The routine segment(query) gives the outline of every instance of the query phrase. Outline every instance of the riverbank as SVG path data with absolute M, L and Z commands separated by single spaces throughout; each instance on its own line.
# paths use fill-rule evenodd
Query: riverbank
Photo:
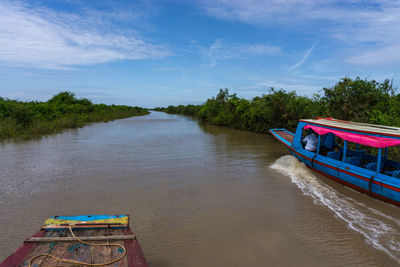
M 199 120 L 210 124 L 266 134 L 270 128 L 284 128 L 295 132 L 299 118 L 332 117 L 343 120 L 391 126 L 400 126 L 400 95 L 389 79 L 382 82 L 363 80 L 358 77 L 354 79 L 344 78 L 330 88 L 324 88 L 312 97 L 298 95 L 295 91 L 288 92 L 282 89 L 278 90 L 271 88 L 268 94 L 257 96 L 249 100 L 229 93 L 228 89 L 220 89 L 219 93 L 201 105 L 183 105 L 155 108 L 154 110 L 161 111 L 171 114 L 179 114 L 194 117 Z M 400 150 L 396 147 L 388 152 L 393 159 L 400 159 Z
M 269 93 L 254 97 L 250 100 L 238 97 L 234 94 L 229 94 L 228 89 L 220 89 L 219 93 L 201 105 L 181 105 L 155 108 L 154 110 L 161 111 L 171 114 L 178 114 L 195 117 L 202 121 L 215 125 L 257 132 L 265 133 L 271 128 L 285 128 L 294 132 L 297 125 L 298 120 L 302 118 L 329 117 L 352 121 L 391 126 L 400 126 L 400 95 L 389 80 L 381 82 L 363 80 L 358 77 L 354 79 L 344 78 L 331 88 L 324 88 L 312 97 L 298 95 L 294 90 L 290 92 L 280 89 L 270 88 Z
M 145 108 L 116 105 L 94 104 L 89 99 L 78 99 L 72 92 L 61 92 L 46 102 L 24 102 L 0 98 L 0 139 L 13 138 L 27 138 L 60 132 L 65 129 L 78 128 L 93 122 L 103 122 L 135 116 L 147 115 L 150 112 Z

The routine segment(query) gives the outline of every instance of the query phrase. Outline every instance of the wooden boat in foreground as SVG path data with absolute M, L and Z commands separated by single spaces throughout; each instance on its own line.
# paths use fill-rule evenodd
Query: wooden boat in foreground
M 51 217 L 45 221 L 40 231 L 31 237 L 25 240 L 23 245 L 17 249 L 18 250 L 3 261 L 0 265 L 1 267 L 18 266 L 112 266 L 147 266 L 142 250 L 135 236 L 129 227 L 129 215 L 82 215 L 78 216 L 59 216 Z
M 297 158 L 308 167 L 324 175 L 333 180 L 366 194 L 393 204 L 400 206 L 400 162 L 388 159 L 388 148 L 394 146 L 400 145 L 400 128 L 360 123 L 338 120 L 331 118 L 319 118 L 315 119 L 300 119 L 295 133 L 290 132 L 285 129 L 270 129 L 269 131 L 280 141 L 287 146 L 291 154 Z M 302 144 L 302 138 L 307 130 L 310 131 L 309 129 L 313 130 L 318 135 L 317 152 L 305 150 Z M 373 147 L 378 149 L 377 155 L 368 154 L 366 150 L 359 150 L 360 145 L 367 147 Z M 324 141 L 333 136 L 336 148 L 330 147 Z M 343 147 L 338 146 L 335 139 L 343 141 Z M 348 149 L 352 142 L 354 149 Z

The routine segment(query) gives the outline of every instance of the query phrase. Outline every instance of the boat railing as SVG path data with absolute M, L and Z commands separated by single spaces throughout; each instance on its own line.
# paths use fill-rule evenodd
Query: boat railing
M 398 178 L 400 178 L 400 170 L 397 170 L 396 172 L 395 170 L 392 176 Z
M 347 151 L 346 158 L 344 161 L 345 163 L 349 164 L 369 170 L 376 172 L 377 170 L 377 161 L 378 157 L 366 153 L 366 151 L 364 150 L 357 151 L 348 149 Z M 382 158 L 381 161 L 381 167 L 379 173 L 397 178 L 400 178 L 400 162 Z M 326 157 L 339 161 L 342 161 L 343 153 L 342 147 L 339 151 L 331 151 L 327 152 Z
M 367 167 L 365 168 L 371 170 L 376 171 L 377 165 L 377 163 L 373 162 L 368 163 L 365 167 Z

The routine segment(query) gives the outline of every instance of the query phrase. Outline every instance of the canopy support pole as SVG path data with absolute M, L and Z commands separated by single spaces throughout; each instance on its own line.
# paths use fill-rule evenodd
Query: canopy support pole
M 379 148 L 378 153 L 377 169 L 377 173 L 379 173 L 381 169 L 381 164 L 382 150 L 383 149 Z
M 315 153 L 319 154 L 320 149 L 320 145 L 321 135 L 318 135 L 318 139 L 317 152 Z
M 347 155 L 346 151 L 347 153 L 347 140 L 344 140 L 344 144 L 343 155 L 342 161 L 345 162 L 346 158 L 346 153 Z
M 359 149 L 359 144 L 357 142 L 356 147 L 356 151 L 360 150 Z

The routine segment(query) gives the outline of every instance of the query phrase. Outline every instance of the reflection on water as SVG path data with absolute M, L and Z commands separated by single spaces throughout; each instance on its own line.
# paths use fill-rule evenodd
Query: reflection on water
M 277 265 L 314 266 L 339 265 L 371 265 L 392 266 L 397 263 L 386 253 L 369 244 L 365 236 L 348 227 L 349 223 L 345 218 L 335 218 L 328 205 L 317 205 L 294 184 L 288 178 L 270 167 L 276 160 L 287 153 L 284 147 L 267 134 L 256 134 L 212 126 L 200 125 L 189 118 L 154 112 L 147 116 L 137 117 L 106 123 L 94 124 L 80 129 L 26 142 L 5 142 L 0 145 L 0 226 L 0 259 L 3 259 L 20 245 L 23 239 L 36 232 L 46 217 L 56 215 L 121 213 L 130 213 L 134 223 L 133 229 L 141 242 L 148 262 L 153 266 L 254 266 Z M 385 214 L 389 211 L 399 212 L 389 206 L 378 203 L 347 190 L 341 193 Z M 363 212 L 374 219 L 373 211 L 366 208 Z M 332 185 L 333 190 L 342 190 L 340 186 Z M 395 227 L 386 219 L 387 226 Z

